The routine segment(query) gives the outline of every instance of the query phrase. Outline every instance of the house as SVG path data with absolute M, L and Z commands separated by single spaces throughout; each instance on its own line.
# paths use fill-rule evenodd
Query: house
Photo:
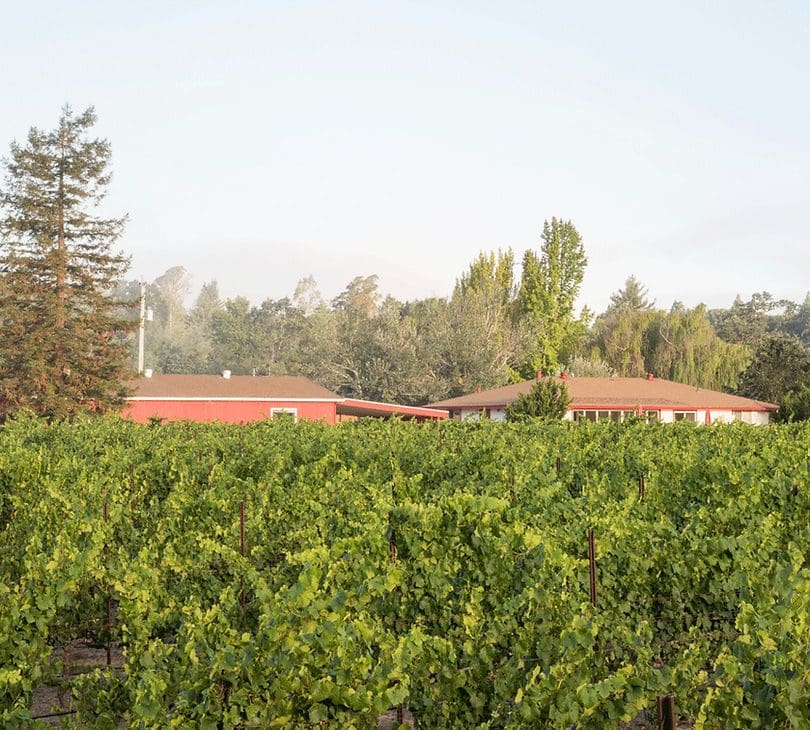
M 705 423 L 740 421 L 755 424 L 768 424 L 770 415 L 778 409 L 776 405 L 751 399 L 648 376 L 644 378 L 616 377 L 571 377 L 563 373 L 556 381 L 566 384 L 571 400 L 565 418 L 569 420 L 620 421 L 629 414 L 637 414 L 665 422 L 684 420 Z M 530 392 L 535 381 L 526 381 L 433 403 L 428 407 L 447 409 L 451 417 L 460 420 L 485 418 L 500 420 L 505 419 L 505 408 L 521 394 Z
M 360 417 L 390 418 L 395 417 L 420 421 L 447 418 L 447 411 L 423 407 L 415 407 L 343 398 L 303 376 L 232 376 L 228 370 L 221 375 L 153 375 L 147 371 L 146 376 L 130 382 L 134 394 L 128 398 L 121 415 L 137 422 L 147 422 L 153 418 L 168 420 L 214 421 L 229 423 L 241 423 L 269 418 L 286 418 L 322 421 L 331 424 Z

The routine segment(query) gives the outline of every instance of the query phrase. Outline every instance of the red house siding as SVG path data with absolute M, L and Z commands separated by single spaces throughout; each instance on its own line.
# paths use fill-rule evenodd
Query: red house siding
M 269 418 L 272 408 L 281 408 L 296 409 L 298 419 L 323 420 L 330 425 L 336 423 L 336 403 L 332 401 L 308 401 L 192 400 L 129 400 L 123 410 L 123 416 L 137 422 L 146 423 L 152 416 L 168 420 L 214 421 L 226 423 L 241 423 Z

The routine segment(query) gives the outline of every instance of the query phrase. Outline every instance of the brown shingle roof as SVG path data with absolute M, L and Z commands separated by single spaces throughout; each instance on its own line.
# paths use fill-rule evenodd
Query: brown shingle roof
M 157 398 L 181 400 L 189 398 L 280 399 L 313 399 L 331 401 L 341 401 L 341 397 L 303 376 L 233 376 L 226 378 L 216 375 L 154 375 L 150 378 L 142 377 L 129 383 L 133 391 L 133 398 L 142 399 Z
M 637 407 L 673 409 L 696 409 L 709 408 L 735 410 L 761 410 L 775 411 L 779 407 L 773 404 L 657 378 L 652 379 L 619 377 L 570 377 L 554 379 L 566 384 L 571 400 L 569 409 L 602 408 L 631 409 Z M 503 406 L 509 404 L 521 394 L 529 392 L 536 381 L 531 380 L 429 404 L 429 407 L 448 409 L 473 408 Z

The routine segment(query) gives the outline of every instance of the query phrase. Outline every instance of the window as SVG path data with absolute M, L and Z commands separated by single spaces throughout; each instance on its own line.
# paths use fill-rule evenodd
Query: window
M 270 415 L 271 419 L 290 419 L 295 423 L 297 420 L 297 408 L 270 408 Z
M 674 421 L 687 421 L 696 422 L 696 416 L 695 412 L 691 411 L 674 411 Z
M 615 422 L 621 422 L 624 418 L 627 412 L 619 410 L 578 410 L 573 412 L 573 419 L 576 421 L 588 420 L 594 422 L 604 422 L 608 421 Z

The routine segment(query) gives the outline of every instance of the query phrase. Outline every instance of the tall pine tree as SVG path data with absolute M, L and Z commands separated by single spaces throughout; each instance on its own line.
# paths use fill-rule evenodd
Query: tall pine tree
M 49 418 L 65 418 L 83 410 L 103 411 L 120 406 L 126 394 L 123 382 L 130 377 L 127 349 L 122 334 L 137 325 L 121 316 L 121 303 L 111 295 L 113 287 L 129 267 L 129 260 L 112 248 L 122 232 L 125 218 L 103 218 L 92 213 L 104 198 L 109 181 L 110 143 L 88 137 L 96 118 L 92 107 L 77 116 L 66 106 L 54 131 L 30 130 L 25 145 L 12 143 L 9 158 L 3 161 L 7 176 L 0 194 L 0 383 L 0 420 L 23 408 Z

